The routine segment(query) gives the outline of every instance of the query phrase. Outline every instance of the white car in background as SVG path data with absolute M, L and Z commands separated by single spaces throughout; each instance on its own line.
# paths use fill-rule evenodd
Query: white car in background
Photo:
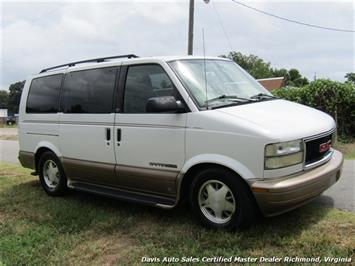
M 242 227 L 251 224 L 258 210 L 267 216 L 277 215 L 303 205 L 318 196 L 339 179 L 343 160 L 342 154 L 331 147 L 335 129 L 335 122 L 329 115 L 306 106 L 279 99 L 273 96 L 239 66 L 230 60 L 216 57 L 157 57 L 139 58 L 133 54 L 75 62 L 45 69 L 27 79 L 21 98 L 19 124 L 20 161 L 24 167 L 33 168 L 38 175 L 45 191 L 50 195 L 61 195 L 69 188 L 164 208 L 173 208 L 182 200 L 189 199 L 193 211 L 205 225 L 222 228 Z

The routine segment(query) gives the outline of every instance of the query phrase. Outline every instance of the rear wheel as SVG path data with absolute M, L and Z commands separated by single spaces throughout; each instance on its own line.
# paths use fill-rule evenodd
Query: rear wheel
M 254 201 L 247 185 L 237 176 L 231 172 L 220 168 L 213 168 L 202 171 L 198 174 L 193 183 L 190 198 L 191 205 L 193 210 L 201 222 L 208 227 L 221 228 L 227 228 L 229 229 L 247 227 L 252 223 L 255 216 L 256 210 Z
M 67 190 L 67 180 L 59 160 L 56 155 L 51 152 L 44 152 L 40 157 L 38 169 L 39 169 L 39 176 L 41 184 L 44 189 L 49 195 L 56 196 L 64 194 Z

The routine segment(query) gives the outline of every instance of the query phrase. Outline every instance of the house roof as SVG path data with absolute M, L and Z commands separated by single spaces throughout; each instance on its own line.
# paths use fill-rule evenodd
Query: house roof
M 273 77 L 275 78 L 270 78 L 258 79 L 257 81 L 267 89 L 270 91 L 276 89 L 278 89 L 285 86 L 285 81 L 284 77 Z

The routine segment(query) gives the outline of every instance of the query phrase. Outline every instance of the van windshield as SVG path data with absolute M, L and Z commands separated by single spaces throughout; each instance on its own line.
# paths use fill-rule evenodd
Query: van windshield
M 221 106 L 238 104 L 243 103 L 250 103 L 262 100 L 268 100 L 274 98 L 270 92 L 261 85 L 245 71 L 232 61 L 213 59 L 185 59 L 181 60 L 171 61 L 169 64 L 175 71 L 184 85 L 190 92 L 199 106 L 199 107 L 203 108 L 208 106 L 213 108 Z M 207 91 L 207 98 L 206 95 L 206 89 Z

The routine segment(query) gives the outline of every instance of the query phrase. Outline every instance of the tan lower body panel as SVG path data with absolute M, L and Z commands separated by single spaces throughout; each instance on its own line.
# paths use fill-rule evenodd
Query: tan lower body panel
M 114 186 L 116 183 L 115 164 L 110 164 L 83 160 L 68 158 L 63 157 L 62 161 L 64 170 L 66 174 L 69 179 L 96 183 L 98 184 L 109 185 Z
M 98 162 L 88 161 L 69 158 L 63 158 L 62 162 L 65 173 L 69 179 L 74 180 L 116 187 L 128 190 L 141 191 L 147 193 L 158 194 L 168 196 L 176 196 L 176 178 L 179 172 L 168 170 L 161 170 L 123 165 L 117 165 Z
M 116 170 L 118 174 L 118 186 L 124 188 L 132 189 L 141 191 L 170 196 L 175 196 L 177 191 L 176 186 L 176 182 L 178 171 L 154 169 L 148 168 L 137 167 L 124 165 L 117 165 Z
M 18 158 L 22 166 L 26 168 L 34 169 L 35 167 L 35 157 L 34 153 L 31 152 L 21 151 L 20 150 Z

